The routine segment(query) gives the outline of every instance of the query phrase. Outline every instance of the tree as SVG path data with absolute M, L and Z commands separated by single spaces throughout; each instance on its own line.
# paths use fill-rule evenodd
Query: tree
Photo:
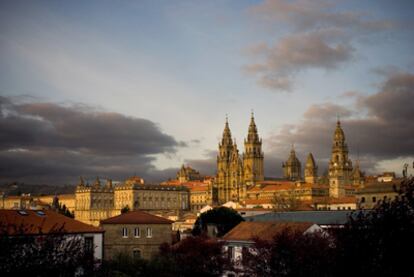
M 131 257 L 128 253 L 122 252 L 117 253 L 112 259 L 103 262 L 102 266 L 96 274 L 96 276 L 101 276 L 99 277 L 105 276 L 109 277 L 116 276 L 132 276 L 136 277 L 145 276 L 149 276 L 148 271 L 149 273 L 149 263 L 151 262 L 145 260 L 141 258 L 135 258 Z M 156 274 L 152 276 L 161 276 Z M 163 269 L 159 269 L 160 272 Z
M 121 214 L 122 214 L 126 213 L 130 211 L 130 209 L 128 205 L 125 206 L 125 207 L 121 209 Z
M 407 276 L 407 272 L 412 272 L 412 261 L 411 254 L 414 247 L 414 179 L 410 178 L 403 181 L 397 191 L 399 195 L 395 200 L 384 200 L 370 212 L 365 212 L 361 211 L 351 216 L 344 228 L 337 232 L 338 276 L 342 275 L 354 274 L 370 276 Z
M 244 248 L 241 273 L 248 276 L 332 276 L 334 261 L 332 258 L 334 249 L 329 238 L 322 233 L 303 234 L 302 232 L 292 230 L 288 228 L 275 235 L 271 241 L 267 241 L 256 238 L 253 248 Z
M 300 200 L 296 193 L 295 189 L 289 189 L 286 194 L 282 195 L 277 193 L 274 194 L 272 200 L 273 209 L 275 212 L 294 211 L 298 210 L 298 209 L 300 205 Z
M 61 205 L 61 203 L 59 203 L 58 206 L 57 212 L 68 217 L 73 218 L 74 218 L 74 213 L 70 212 L 69 208 L 68 210 L 65 204 Z
M 242 216 L 240 215 L 233 209 L 225 207 L 218 207 L 201 214 L 197 219 L 195 223 L 192 231 L 193 235 L 200 235 L 207 232 L 207 224 L 215 224 L 218 232 L 216 236 L 220 237 L 227 233 L 230 230 L 244 220 Z
M 0 272 L 6 276 L 16 275 L 17 276 L 62 276 L 87 275 L 94 271 L 94 261 L 93 254 L 85 251 L 83 240 L 80 236 L 66 234 L 63 227 L 43 235 L 26 235 L 28 227 L 22 226 L 10 226 L 2 225 L 0 228 Z M 14 236 L 10 236 L 9 232 L 13 229 Z
M 198 236 L 196 237 L 188 237 L 177 244 L 172 246 L 165 244 L 160 247 L 160 255 L 151 261 L 152 272 L 148 272 L 150 276 L 222 276 L 230 267 L 230 263 L 223 251 L 223 243 L 205 236 Z

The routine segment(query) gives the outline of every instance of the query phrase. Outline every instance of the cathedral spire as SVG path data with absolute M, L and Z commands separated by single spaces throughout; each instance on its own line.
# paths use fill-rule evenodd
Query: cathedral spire
M 226 118 L 225 127 L 223 133 L 221 145 L 232 145 L 232 139 L 231 132 L 229 127 L 228 118 L 226 114 Z
M 318 168 L 316 165 L 316 163 L 312 154 L 313 153 L 309 153 L 307 159 L 305 167 L 305 182 L 308 183 L 315 184 L 317 180 L 317 172 Z
M 251 118 L 248 131 L 247 143 L 255 143 L 259 142 L 259 138 L 257 129 L 254 118 L 254 114 L 252 110 L 251 114 Z

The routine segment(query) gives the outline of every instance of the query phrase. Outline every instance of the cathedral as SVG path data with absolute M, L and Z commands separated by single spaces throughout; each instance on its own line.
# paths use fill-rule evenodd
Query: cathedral
M 217 168 L 216 185 L 215 202 L 222 204 L 231 201 L 243 203 L 246 197 L 246 193 L 247 189 L 255 185 L 256 183 L 264 180 L 264 155 L 262 151 L 262 141 L 259 137 L 253 114 L 252 113 L 249 127 L 247 137 L 244 141 L 244 153 L 240 156 L 236 141 L 232 138 L 227 117 L 226 120 L 222 138 L 219 144 L 219 150 L 217 158 Z
M 310 186 L 312 198 L 315 196 L 326 196 L 334 199 L 338 199 L 353 195 L 355 189 L 363 184 L 363 174 L 359 168 L 359 162 L 353 169 L 352 162 L 348 156 L 348 147 L 345 141 L 345 135 L 338 118 L 333 137 L 332 150 L 328 168 L 328 176 L 318 176 L 318 167 L 312 153 L 309 153 L 302 173 L 302 165 L 296 154 L 293 145 L 288 158 L 282 165 L 283 169 L 283 179 L 279 181 L 264 181 L 264 155 L 262 149 L 262 141 L 258 134 L 253 114 L 252 113 L 247 136 L 244 142 L 244 153 L 240 154 L 236 142 L 232 136 L 227 118 L 219 147 L 217 159 L 217 173 L 215 183 L 215 190 L 213 194 L 214 203 L 221 204 L 231 201 L 243 204 L 250 197 L 250 193 L 254 187 L 261 187 L 282 181 L 289 182 L 298 188 L 302 186 Z

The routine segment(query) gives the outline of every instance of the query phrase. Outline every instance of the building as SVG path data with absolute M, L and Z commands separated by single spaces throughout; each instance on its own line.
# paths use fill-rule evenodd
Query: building
M 243 249 L 254 250 L 255 244 L 255 239 L 270 241 L 277 235 L 287 230 L 304 234 L 319 232 L 323 232 L 323 229 L 317 224 L 309 222 L 250 222 L 246 221 L 240 223 L 223 236 L 222 240 L 226 242 L 224 248 L 227 252 L 229 257 L 233 262 L 237 264 L 243 260 Z
M 296 181 L 297 180 L 301 180 L 301 175 L 302 177 L 301 170 L 301 164 L 299 160 L 296 156 L 296 154 L 294 148 L 292 147 L 289 158 L 286 162 L 282 164 L 284 174 L 284 178 L 288 180 Z
M 190 210 L 195 212 L 207 205 L 211 205 L 213 196 L 212 197 L 213 191 L 213 178 L 206 177 L 201 180 L 197 180 L 181 182 L 180 180 L 171 180 L 160 183 L 165 186 L 179 186 L 186 187 L 189 191 L 189 204 Z
M 205 206 L 211 204 L 210 187 L 211 186 L 206 185 L 204 186 L 194 186 L 190 188 L 190 209 L 195 212 L 198 211 Z
M 35 210 L 50 209 L 51 207 L 51 202 L 50 204 L 40 200 L 40 197 L 31 196 L 30 194 L 23 194 L 19 196 L 5 196 L 3 193 L 0 197 L 0 209 L 13 209 L 17 210 L 26 209 Z
M 75 197 L 76 201 L 75 206 L 75 219 L 90 225 L 99 226 L 100 220 L 108 218 L 120 213 L 120 210 L 114 209 L 114 191 L 111 180 L 107 181 L 106 185 L 102 185 L 98 177 L 92 185 L 86 184 L 81 176 L 80 182 L 76 188 Z
M 77 238 L 82 245 L 89 251 L 93 252 L 94 258 L 98 260 L 103 260 L 103 235 L 104 231 L 100 228 L 91 226 L 49 210 L 0 210 L 0 224 L 2 227 L 2 232 L 5 232 L 9 236 L 36 236 L 40 237 L 58 233 L 63 235 L 69 239 L 73 238 Z
M 346 196 L 345 186 L 352 183 L 352 161 L 348 157 L 348 147 L 345 141 L 345 136 L 344 132 L 341 127 L 340 121 L 338 119 L 337 124 L 333 138 L 333 142 L 331 158 L 329 164 L 329 195 L 332 197 L 338 198 Z
M 214 198 L 213 202 L 220 204 L 232 201 L 243 203 L 246 197 L 246 192 L 248 188 L 254 185 L 258 182 L 264 180 L 264 155 L 262 151 L 262 140 L 259 138 L 253 114 L 252 114 L 247 137 L 244 141 L 245 151 L 241 157 L 236 142 L 232 138 L 227 118 L 222 138 L 219 144 L 219 151 L 217 159 L 216 191 L 213 196 Z
M 316 184 L 318 179 L 318 168 L 315 161 L 313 156 L 312 153 L 309 153 L 305 167 L 305 172 L 304 174 L 305 178 L 305 182 L 308 183 L 312 184 Z
M 120 214 L 122 209 L 154 211 L 185 210 L 189 210 L 189 189 L 183 186 L 145 184 L 143 179 L 137 176 L 133 176 L 121 183 L 113 185 L 111 180 L 107 180 L 106 184 L 102 184 L 98 177 L 92 185 L 85 183 L 82 178 L 76 189 L 76 194 L 75 219 L 95 226 L 99 226 L 100 221 Z
M 71 212 L 73 213 L 75 209 L 75 205 L 76 199 L 75 194 L 59 194 L 57 195 L 52 195 L 36 196 L 35 199 L 36 199 L 51 206 L 55 200 L 56 197 L 59 204 L 63 207 L 64 206 Z
M 182 183 L 190 181 L 199 180 L 203 179 L 199 172 L 189 166 L 185 167 L 183 164 L 182 166 L 178 172 L 177 173 L 177 180 Z
M 381 175 L 377 181 L 372 181 L 374 182 L 367 183 L 361 188 L 357 190 L 356 195 L 358 206 L 358 208 L 365 209 L 372 209 L 382 201 L 393 200 L 398 197 L 398 191 L 404 179 L 402 178 L 385 179 L 391 181 L 382 181 L 384 180 Z
M 119 210 L 126 207 L 132 210 L 140 209 L 141 210 L 185 210 L 189 209 L 189 192 L 187 188 L 183 186 L 150 185 L 136 183 L 131 183 L 127 184 L 120 184 L 115 187 L 114 192 L 114 209 Z
M 144 212 L 140 211 L 132 211 L 116 216 L 101 221 L 101 227 L 105 230 L 104 247 L 105 259 L 111 259 L 119 253 L 125 253 L 135 258 L 140 258 L 149 259 L 159 252 L 159 246 L 164 243 L 172 244 L 172 225 L 173 221 Z
M 269 213 L 256 215 L 245 218 L 246 222 L 312 222 L 319 225 L 322 228 L 326 229 L 339 227 L 345 224 L 349 218 L 352 214 L 352 211 L 346 210 L 333 210 L 331 211 L 298 211 L 276 212 Z

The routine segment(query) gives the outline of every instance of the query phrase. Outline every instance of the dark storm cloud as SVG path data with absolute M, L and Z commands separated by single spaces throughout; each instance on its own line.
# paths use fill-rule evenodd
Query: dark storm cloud
M 110 113 L 79 105 L 64 106 L 52 103 L 14 103 L 9 98 L 0 97 L 0 127 L 2 131 L 0 135 L 0 175 L 6 180 L 19 180 L 31 183 L 36 182 L 60 183 L 75 180 L 80 175 L 92 175 L 107 176 L 114 179 L 121 178 L 134 174 L 156 180 L 160 179 L 158 175 L 165 173 L 156 169 L 151 163 L 154 159 L 152 155 L 163 153 L 175 153 L 177 147 L 185 146 L 184 142 L 177 142 L 173 137 L 162 132 L 154 122 L 146 119 L 129 117 L 118 113 Z
M 11 105 L 2 111 L 3 115 L 0 120 L 0 127 L 7 133 L 0 138 L 0 149 L 6 149 L 16 147 L 46 147 L 66 148 L 76 151 L 88 152 L 98 154 L 128 155 L 132 153 L 139 154 L 154 154 L 162 152 L 174 152 L 174 148 L 178 145 L 174 138 L 161 132 L 156 124 L 146 119 L 128 117 L 121 114 L 86 110 L 84 107 L 67 107 L 51 103 L 27 103 L 29 104 Z
M 414 156 L 414 75 L 407 73 L 398 73 L 388 78 L 377 93 L 364 97 L 358 97 L 354 107 L 349 108 L 330 103 L 311 106 L 304 114 L 302 122 L 296 125 L 286 125 L 275 135 L 265 140 L 270 150 L 268 155 L 283 156 L 286 160 L 291 143 L 295 143 L 295 148 L 304 163 L 308 152 L 313 152 L 316 159 L 326 164 L 330 154 L 333 135 L 335 128 L 336 115 L 340 114 L 342 124 L 350 150 L 351 156 L 355 159 L 359 153 L 362 163 L 368 170 L 372 170 L 378 162 L 383 160 Z M 367 115 L 362 117 L 358 116 L 361 111 L 365 111 Z

